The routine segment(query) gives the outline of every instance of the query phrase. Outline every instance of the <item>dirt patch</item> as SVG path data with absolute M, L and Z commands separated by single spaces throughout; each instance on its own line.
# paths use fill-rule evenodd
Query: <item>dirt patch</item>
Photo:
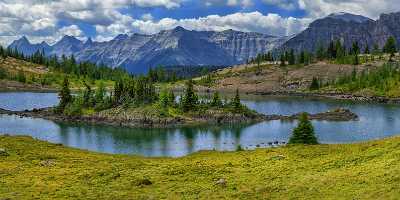
M 228 92 L 234 91 L 238 88 L 241 92 L 250 93 L 283 92 L 292 92 L 305 90 L 310 86 L 313 76 L 324 82 L 335 80 L 339 77 L 345 75 L 350 75 L 354 70 L 360 72 L 366 69 L 374 69 L 384 63 L 380 62 L 376 62 L 357 66 L 351 65 L 339 65 L 326 62 L 319 62 L 310 65 L 301 67 L 291 66 L 282 67 L 274 64 L 263 64 L 259 66 L 255 65 L 244 65 L 232 67 L 220 70 L 214 73 L 215 83 L 213 87 L 207 88 L 209 87 L 198 86 L 199 91 L 212 90 L 216 90 Z

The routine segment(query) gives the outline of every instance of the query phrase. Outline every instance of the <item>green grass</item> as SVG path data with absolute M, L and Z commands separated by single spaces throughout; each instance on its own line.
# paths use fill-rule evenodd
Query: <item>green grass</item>
M 20 137 L 0 136 L 0 147 L 6 150 L 10 156 L 0 156 L 0 199 L 164 199 L 400 199 L 400 137 L 366 143 L 342 145 L 291 146 L 279 148 L 261 149 L 253 151 L 225 152 L 202 152 L 181 158 L 146 158 L 135 156 L 99 154 L 34 140 L 28 137 Z M 215 184 L 221 178 L 226 179 L 226 187 Z

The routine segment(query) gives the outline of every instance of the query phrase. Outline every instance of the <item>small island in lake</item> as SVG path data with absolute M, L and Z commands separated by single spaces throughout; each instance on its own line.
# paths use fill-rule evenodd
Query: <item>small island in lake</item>
M 132 79 L 122 80 L 116 82 L 113 92 L 109 92 L 101 85 L 94 91 L 91 86 L 85 83 L 86 89 L 80 92 L 76 95 L 72 95 L 69 88 L 69 82 L 66 78 L 59 93 L 60 102 L 58 106 L 51 108 L 27 110 L 25 111 L 10 111 L 0 109 L 0 114 L 13 114 L 25 117 L 31 117 L 48 119 L 53 121 L 66 122 L 77 122 L 129 127 L 166 127 L 183 126 L 205 124 L 219 124 L 256 123 L 264 121 L 279 120 L 298 120 L 302 113 L 295 114 L 290 116 L 278 115 L 268 115 L 257 113 L 241 103 L 238 89 L 232 99 L 222 99 L 219 93 L 215 92 L 210 99 L 200 99 L 194 90 L 193 84 L 193 80 L 188 80 L 183 95 L 178 99 L 172 90 L 162 88 L 158 94 L 155 87 L 150 80 L 143 78 L 130 78 Z M 322 113 L 312 114 L 308 114 L 311 120 L 344 121 L 357 120 L 358 116 L 349 110 L 340 108 Z

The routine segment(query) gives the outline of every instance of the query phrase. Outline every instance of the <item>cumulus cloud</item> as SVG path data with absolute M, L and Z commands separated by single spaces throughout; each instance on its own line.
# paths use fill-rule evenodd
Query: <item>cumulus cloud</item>
M 121 14 L 118 10 L 122 8 L 137 7 L 163 7 L 167 9 L 179 8 L 184 0 L 95 0 L 59 0 L 55 1 L 47 0 L 0 0 L 0 43 L 5 46 L 12 40 L 25 35 L 33 41 L 44 39 L 49 42 L 56 40 L 59 36 L 60 32 L 63 27 L 59 27 L 59 22 L 63 21 L 73 25 L 68 28 L 80 28 L 73 24 L 83 23 L 93 25 L 114 26 L 115 21 L 123 22 L 131 17 Z
M 261 0 L 265 3 L 269 5 L 273 5 L 278 7 L 282 9 L 289 10 L 296 10 L 294 9 L 298 8 L 298 1 L 296 0 Z
M 400 8 L 397 6 L 399 2 L 398 0 L 298 0 L 299 8 L 306 11 L 310 17 L 315 18 L 323 17 L 332 13 L 337 12 L 346 12 L 363 15 L 375 19 L 377 19 L 381 13 L 396 12 L 400 11 Z
M 240 6 L 246 8 L 254 5 L 253 0 L 206 0 L 202 2 L 207 6 Z
M 121 33 L 129 33 L 133 31 L 135 32 L 147 34 L 153 34 L 163 30 L 175 28 L 177 26 L 181 26 L 189 30 L 206 31 L 221 31 L 231 29 L 249 32 L 259 32 L 274 35 L 291 35 L 296 33 L 305 28 L 311 20 L 307 18 L 299 19 L 291 17 L 287 18 L 284 18 L 277 14 L 272 14 L 264 15 L 259 12 L 252 12 L 248 13 L 237 13 L 225 16 L 211 15 L 206 17 L 187 19 L 182 19 L 178 20 L 170 18 L 165 18 L 158 21 L 141 20 L 137 20 L 130 18 L 123 21 L 119 21 L 108 26 L 97 25 L 96 29 L 102 39 L 111 37 Z
M 211 15 L 197 18 L 177 19 L 169 18 L 155 19 L 151 12 L 153 7 L 160 7 L 167 10 L 178 9 L 187 3 L 195 0 L 55 0 L 0 0 L 0 44 L 5 45 L 25 34 L 33 42 L 44 40 L 51 43 L 59 39 L 64 34 L 72 35 L 85 39 L 85 34 L 79 26 L 85 25 L 96 30 L 95 39 L 99 41 L 109 40 L 119 34 L 136 33 L 152 34 L 167 29 L 171 29 L 179 25 L 190 30 L 213 30 L 220 31 L 228 29 L 233 29 L 243 31 L 252 31 L 275 35 L 291 35 L 297 33 L 307 27 L 310 22 L 316 18 L 323 17 L 333 12 L 347 12 L 364 15 L 374 19 L 378 18 L 381 13 L 400 11 L 396 7 L 398 0 L 205 0 L 200 3 L 209 6 L 241 6 L 243 11 L 227 15 Z M 290 12 L 301 10 L 306 13 L 303 18 L 283 17 L 278 14 L 257 12 L 256 2 L 274 6 Z M 135 7 L 140 7 L 149 12 L 137 18 L 132 17 L 125 11 Z M 254 12 L 243 12 L 250 10 Z

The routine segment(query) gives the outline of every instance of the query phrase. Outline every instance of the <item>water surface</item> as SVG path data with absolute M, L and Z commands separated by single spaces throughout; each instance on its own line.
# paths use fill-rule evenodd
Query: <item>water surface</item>
M 221 126 L 204 126 L 185 128 L 154 129 L 134 128 L 126 128 L 92 125 L 81 125 L 66 123 L 57 123 L 42 119 L 22 118 L 15 116 L 0 115 L 0 133 L 15 135 L 29 135 L 39 139 L 57 143 L 61 143 L 67 146 L 107 153 L 135 154 L 153 157 L 157 156 L 180 157 L 201 150 L 235 150 L 238 145 L 250 149 L 258 147 L 268 147 L 275 141 L 286 142 L 297 122 L 290 122 L 272 121 L 249 125 Z M 280 114 L 289 115 L 304 111 L 312 113 L 322 112 L 339 107 L 347 108 L 359 115 L 360 121 L 342 122 L 312 121 L 318 138 L 321 143 L 350 143 L 383 138 L 400 134 L 400 106 L 394 105 L 357 103 L 349 101 L 339 101 L 292 97 L 245 96 L 243 102 L 251 108 L 266 114 Z M 20 110 L 51 106 L 57 103 L 57 95 L 53 93 L 0 93 L 0 107 L 5 109 Z M 18 99 L 13 101 L 10 99 Z

